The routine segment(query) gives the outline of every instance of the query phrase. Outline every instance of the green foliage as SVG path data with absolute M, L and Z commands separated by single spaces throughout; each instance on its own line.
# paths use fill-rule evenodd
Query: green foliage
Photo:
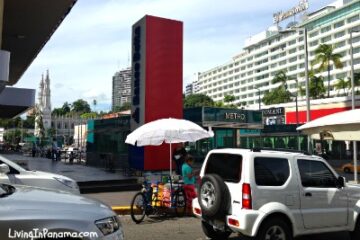
M 231 102 L 235 101 L 235 99 L 236 99 L 234 95 L 225 95 L 224 98 L 224 102 L 227 103 L 233 103 Z
M 326 93 L 326 89 L 324 85 L 324 81 L 322 76 L 317 76 L 316 77 L 315 72 L 312 68 L 309 72 L 309 97 L 313 99 L 323 98 L 325 93 Z M 299 90 L 301 96 L 305 96 L 306 94 L 305 88 L 300 88 L 300 92 Z
M 87 101 L 83 100 L 84 99 L 79 99 L 75 101 L 74 101 L 71 106 L 71 112 L 79 113 L 79 114 L 83 113 L 87 113 L 91 112 L 90 106 Z
M 327 95 L 329 98 L 330 94 L 330 75 L 331 65 L 334 65 L 336 69 L 343 68 L 343 63 L 341 62 L 341 58 L 342 56 L 340 54 L 334 53 L 334 48 L 332 45 L 324 44 L 320 44 L 318 48 L 315 49 L 315 58 L 312 64 L 314 65 L 316 64 L 320 64 L 318 68 L 318 72 L 328 71 L 328 93 Z
M 334 86 L 336 90 L 338 90 L 339 95 L 341 90 L 342 90 L 344 95 L 347 95 L 346 89 L 351 89 L 351 81 L 348 77 L 348 79 L 344 78 L 340 78 L 340 80 L 339 78 Z
M 290 102 L 292 96 L 290 92 L 288 91 L 287 86 L 287 80 L 291 80 L 287 75 L 287 74 L 286 70 L 280 70 L 275 74 L 273 79 L 272 80 L 272 84 L 280 83 L 280 87 L 276 88 L 269 92 L 266 92 L 263 97 L 262 102 L 266 105 L 276 104 Z
M 96 112 L 93 112 L 89 113 L 85 113 L 79 116 L 82 118 L 85 119 L 94 119 L 98 117 L 98 114 Z
M 291 100 L 291 93 L 284 88 L 286 87 L 281 86 L 269 92 L 266 92 L 263 97 L 262 102 L 266 105 L 276 104 L 290 102 Z
M 130 110 L 132 105 L 131 104 L 130 102 L 126 102 L 122 105 L 124 106 L 115 106 L 113 110 L 113 112 L 119 112 L 123 111 Z
M 184 108 L 198 107 L 207 106 L 209 107 L 214 106 L 215 103 L 214 102 L 210 97 L 204 94 L 192 94 L 190 95 L 185 97 L 183 102 Z
M 70 104 L 67 102 L 65 102 L 61 108 L 56 108 L 52 111 L 52 115 L 60 116 L 64 116 L 69 114 L 71 110 L 71 104 Z

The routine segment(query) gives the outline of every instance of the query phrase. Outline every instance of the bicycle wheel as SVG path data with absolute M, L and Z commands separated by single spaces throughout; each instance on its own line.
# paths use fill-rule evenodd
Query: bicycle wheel
M 137 192 L 139 193 L 136 193 L 132 200 L 131 205 L 131 217 L 133 221 L 137 224 L 141 223 L 143 220 L 145 216 L 146 204 L 145 195 L 141 192 Z
M 179 190 L 175 192 L 174 201 L 175 199 L 175 210 L 176 216 L 181 217 L 183 217 L 185 215 L 186 209 L 186 196 L 184 190 Z

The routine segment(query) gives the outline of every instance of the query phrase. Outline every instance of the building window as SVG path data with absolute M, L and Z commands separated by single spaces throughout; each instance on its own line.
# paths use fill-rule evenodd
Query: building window
M 339 32 L 334 35 L 336 37 L 334 38 L 338 38 L 341 37 L 345 35 L 345 31 L 340 31 L 342 32 Z
M 342 42 L 339 42 L 335 44 L 335 48 L 340 48 L 344 46 L 345 46 L 345 41 L 340 41 Z
M 315 31 L 309 34 L 310 39 L 311 38 L 317 36 L 319 33 L 319 31 Z
M 334 29 L 338 28 L 344 25 L 344 21 L 341 21 L 334 24 Z
M 350 23 L 354 22 L 358 20 L 359 20 L 359 15 L 356 15 L 352 17 L 347 19 L 347 22 Z
M 331 30 L 331 25 L 328 26 L 321 29 L 321 33 L 323 33 L 327 32 Z
M 296 43 L 296 40 L 291 40 L 293 41 L 288 42 L 288 46 L 292 45 Z
M 323 43 L 325 43 L 331 40 L 331 36 L 327 36 L 327 37 L 322 38 L 321 41 Z
M 316 40 L 311 42 L 310 42 L 309 46 L 310 44 L 310 47 L 316 46 L 318 44 L 318 40 Z

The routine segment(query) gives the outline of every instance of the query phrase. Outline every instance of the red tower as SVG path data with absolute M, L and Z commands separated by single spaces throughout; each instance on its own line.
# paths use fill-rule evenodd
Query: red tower
M 182 94 L 183 44 L 183 22 L 151 16 L 147 15 L 133 25 L 132 32 L 132 68 L 133 72 L 132 81 L 132 108 L 131 131 L 144 124 L 162 118 L 183 118 L 183 112 Z M 135 168 L 143 170 L 160 170 L 169 169 L 169 145 L 162 145 L 160 146 L 130 147 L 129 154 L 130 165 Z

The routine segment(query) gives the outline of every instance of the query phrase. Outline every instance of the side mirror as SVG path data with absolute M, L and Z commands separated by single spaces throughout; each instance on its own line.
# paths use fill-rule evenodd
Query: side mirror
M 8 174 L 10 171 L 10 169 L 8 165 L 3 163 L 4 164 L 0 164 L 0 174 Z
M 346 181 L 344 177 L 340 176 L 339 176 L 337 180 L 337 186 L 338 188 L 342 188 L 345 187 L 345 181 Z

